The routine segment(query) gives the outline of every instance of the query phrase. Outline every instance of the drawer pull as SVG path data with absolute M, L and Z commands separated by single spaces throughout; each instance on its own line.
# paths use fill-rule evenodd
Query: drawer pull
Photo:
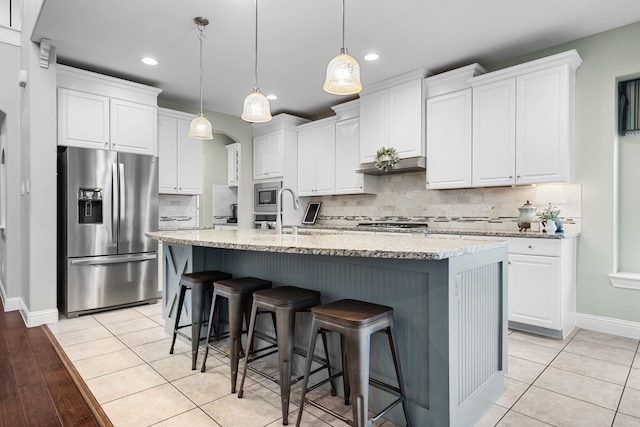
M 528 245 L 528 248 L 531 249 L 534 247 L 532 245 Z

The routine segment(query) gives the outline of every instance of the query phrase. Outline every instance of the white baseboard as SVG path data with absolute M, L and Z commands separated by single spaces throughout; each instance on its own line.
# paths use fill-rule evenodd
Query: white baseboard
M 581 313 L 576 313 L 576 326 L 580 328 L 620 336 L 636 339 L 640 339 L 640 323 L 618 319 L 599 316 Z
M 0 297 L 2 300 L 5 312 L 19 310 L 21 301 L 19 297 L 9 298 L 7 297 L 5 288 L 3 283 L 0 279 Z
M 53 323 L 57 323 L 59 318 L 57 309 L 39 310 L 41 311 L 30 312 L 21 299 L 20 301 L 20 312 L 27 327 L 34 327 L 39 326 L 45 324 Z

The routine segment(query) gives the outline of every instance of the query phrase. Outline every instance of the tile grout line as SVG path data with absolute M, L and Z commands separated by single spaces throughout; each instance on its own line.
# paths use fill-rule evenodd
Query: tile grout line
M 498 425 L 507 414 L 513 410 L 513 408 L 521 399 L 531 388 L 535 382 L 547 369 L 553 362 L 565 349 L 570 342 L 574 340 L 579 331 L 574 334 L 574 335 L 558 352 L 539 374 L 537 375 L 524 391 L 500 418 L 494 425 L 494 427 Z M 543 421 L 525 414 L 520 414 L 541 422 L 548 424 Z M 523 360 L 528 360 L 527 358 Z M 520 412 L 514 411 L 518 413 Z

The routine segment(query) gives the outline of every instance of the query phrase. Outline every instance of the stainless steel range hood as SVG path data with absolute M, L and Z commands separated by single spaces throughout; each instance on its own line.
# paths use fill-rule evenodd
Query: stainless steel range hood
M 418 156 L 409 158 L 401 159 L 396 164 L 392 170 L 388 172 L 384 172 L 375 167 L 374 162 L 361 164 L 356 170 L 356 172 L 371 175 L 384 175 L 394 173 L 424 171 L 426 168 L 426 158 L 423 156 Z

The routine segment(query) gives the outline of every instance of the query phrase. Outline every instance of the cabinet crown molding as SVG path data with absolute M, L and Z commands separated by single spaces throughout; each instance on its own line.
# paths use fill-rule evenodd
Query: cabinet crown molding
M 337 120 L 336 116 L 331 116 L 333 117 L 330 117 L 305 123 L 302 124 L 297 126 L 296 130 L 301 131 L 299 130 L 304 130 L 311 129 L 317 127 L 321 127 L 330 124 L 335 123 Z
M 333 106 L 331 108 L 335 113 L 338 120 L 344 120 L 356 117 L 358 117 L 360 113 L 360 108 L 359 99 L 355 99 L 344 103 Z
M 465 89 L 469 87 L 469 79 L 478 75 L 486 73 L 486 69 L 477 63 L 473 63 L 466 66 L 424 78 L 425 89 L 427 98 Z
M 57 80 L 57 87 L 82 91 L 113 98 L 136 102 L 143 104 L 157 106 L 157 97 L 162 91 L 162 89 L 113 77 L 60 64 L 56 64 Z
M 473 87 L 490 83 L 518 76 L 523 74 L 537 71 L 560 65 L 568 65 L 573 72 L 582 64 L 583 60 L 575 49 L 531 61 L 481 75 L 469 79 L 469 84 Z
M 380 82 L 373 84 L 368 85 L 358 94 L 361 96 L 376 92 L 396 86 L 415 80 L 422 79 L 427 75 L 425 67 L 417 70 L 402 74 Z
M 183 111 L 174 110 L 162 107 L 158 107 L 158 115 L 169 117 L 191 121 L 197 114 L 192 113 L 182 112 Z
M 271 121 L 264 123 L 253 123 L 252 125 L 254 136 L 261 135 L 280 130 L 288 130 L 295 131 L 297 126 L 309 122 L 309 120 L 296 116 L 284 113 L 273 116 Z

